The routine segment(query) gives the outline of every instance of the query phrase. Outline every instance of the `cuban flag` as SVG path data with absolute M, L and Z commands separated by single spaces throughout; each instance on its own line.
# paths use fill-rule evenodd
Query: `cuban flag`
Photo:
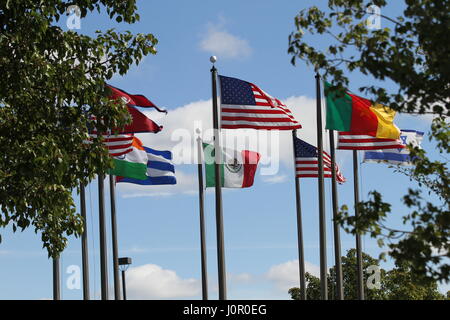
M 147 179 L 143 180 L 121 177 L 116 177 L 116 182 L 123 182 L 136 184 L 143 185 L 172 185 L 176 184 L 175 170 L 172 161 L 172 153 L 169 151 L 161 151 L 146 147 L 143 148 L 147 154 L 148 161 L 147 162 Z
M 404 148 L 385 149 L 369 151 L 365 151 L 364 156 L 364 162 L 386 163 L 390 164 L 399 165 L 413 165 L 410 157 L 409 150 L 406 146 L 410 144 L 414 146 L 420 147 L 421 142 L 423 138 L 424 133 L 419 131 L 413 130 L 401 130 L 400 140 Z

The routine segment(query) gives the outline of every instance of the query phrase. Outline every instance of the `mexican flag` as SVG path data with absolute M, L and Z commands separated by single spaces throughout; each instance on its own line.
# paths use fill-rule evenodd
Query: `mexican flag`
M 259 153 L 247 150 L 238 151 L 230 149 L 222 148 L 222 159 L 220 166 L 221 186 L 227 188 L 244 188 L 251 187 L 253 184 L 255 175 L 260 157 Z M 209 144 L 203 143 L 203 147 L 205 156 L 206 187 L 215 187 L 215 173 L 214 169 L 215 159 L 215 155 L 214 146 Z
M 400 136 L 400 129 L 393 123 L 396 112 L 388 107 L 350 93 L 346 92 L 331 91 L 331 84 L 324 82 L 327 111 L 326 114 L 326 129 L 334 130 L 354 134 L 367 135 L 378 138 L 389 139 L 398 139 Z
M 125 154 L 121 156 L 113 157 L 114 165 L 114 169 L 111 170 L 110 173 L 112 175 L 141 180 L 147 180 L 147 162 L 148 160 L 147 153 L 144 148 L 142 143 L 137 137 L 133 137 L 132 147 L 132 151 Z

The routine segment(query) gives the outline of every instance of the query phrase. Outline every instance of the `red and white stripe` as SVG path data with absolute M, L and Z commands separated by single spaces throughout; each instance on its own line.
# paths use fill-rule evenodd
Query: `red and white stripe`
M 299 178 L 314 178 L 318 177 L 318 157 L 298 157 L 294 160 L 296 160 L 296 176 Z M 324 150 L 323 154 L 323 158 L 324 178 L 332 178 L 331 171 L 331 157 Z M 336 177 L 336 181 L 343 184 L 346 180 L 341 172 L 337 163 L 335 163 Z
M 382 139 L 367 135 L 352 134 L 348 132 L 339 132 L 338 139 L 337 149 L 346 150 L 367 150 L 390 149 L 397 149 L 404 148 L 404 146 L 399 139 Z
M 119 134 L 117 135 L 103 135 L 103 142 L 107 148 L 111 157 L 121 156 L 130 152 L 134 149 L 132 148 L 133 138 L 133 134 Z M 97 137 L 97 133 L 89 134 L 90 140 L 84 142 L 86 143 L 92 143 L 91 140 Z
M 256 101 L 256 105 L 233 105 L 221 104 L 221 128 L 226 129 L 233 129 L 246 128 L 272 130 L 291 130 L 301 128 L 301 125 L 297 122 L 289 109 L 279 100 L 269 95 L 255 85 L 251 84 L 252 90 Z

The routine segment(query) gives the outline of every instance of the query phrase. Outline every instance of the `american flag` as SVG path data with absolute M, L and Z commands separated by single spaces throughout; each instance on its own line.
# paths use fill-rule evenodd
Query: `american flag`
M 339 132 L 338 139 L 337 149 L 348 150 L 367 150 L 390 149 L 401 149 L 405 147 L 402 143 L 400 139 L 384 139 L 378 138 L 368 135 L 354 134 L 350 132 Z
M 132 119 L 132 123 L 119 130 L 119 134 L 110 134 L 114 130 L 109 130 L 101 133 L 105 147 L 108 149 L 110 156 L 115 157 L 129 153 L 133 150 L 132 146 L 134 133 L 143 132 L 152 132 L 156 133 L 162 130 L 162 126 L 157 125 L 157 124 L 133 107 L 127 106 L 130 115 Z M 98 134 L 95 124 L 98 119 L 94 116 L 90 116 L 89 133 L 89 139 L 83 142 L 87 144 L 92 143 L 92 139 L 96 138 Z
M 221 102 L 221 128 L 226 129 L 235 129 L 246 128 L 270 130 L 292 130 L 301 128 L 301 125 L 296 121 L 291 112 L 281 101 L 269 95 L 252 83 L 238 79 L 219 75 L 220 82 Z
M 110 156 L 112 157 L 121 156 L 130 152 L 134 149 L 132 149 L 133 138 L 134 134 L 130 133 L 124 133 L 112 134 L 110 130 L 106 130 L 108 131 L 100 135 L 103 137 L 103 143 L 108 150 Z M 97 119 L 95 116 L 90 116 L 90 120 L 92 121 L 88 127 L 89 137 L 90 138 L 84 141 L 85 144 L 91 144 L 93 139 L 97 138 L 99 134 L 95 126 Z
M 111 135 L 103 134 L 103 142 L 105 146 L 108 150 L 110 156 L 113 157 L 120 156 L 128 153 L 132 151 L 133 134 L 125 134 Z M 94 131 L 89 134 L 90 138 L 89 140 L 83 141 L 87 144 L 92 143 L 92 139 L 97 138 L 97 133 L 98 132 Z
M 296 172 L 296 176 L 300 178 L 314 177 L 318 177 L 318 152 L 317 148 L 313 146 L 298 138 L 295 138 L 295 152 Z M 331 178 L 331 158 L 327 152 L 323 151 L 324 178 Z M 335 166 L 336 174 L 336 181 L 343 184 L 346 180 L 340 171 L 338 166 L 336 162 Z

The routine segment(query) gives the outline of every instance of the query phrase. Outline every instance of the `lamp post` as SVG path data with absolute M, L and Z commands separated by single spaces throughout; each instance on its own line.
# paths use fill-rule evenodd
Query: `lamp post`
M 127 300 L 126 293 L 126 286 L 125 273 L 129 266 L 130 265 L 132 264 L 132 259 L 128 257 L 123 257 L 118 259 L 119 268 L 121 272 L 122 276 L 122 282 L 123 296 L 123 300 Z

